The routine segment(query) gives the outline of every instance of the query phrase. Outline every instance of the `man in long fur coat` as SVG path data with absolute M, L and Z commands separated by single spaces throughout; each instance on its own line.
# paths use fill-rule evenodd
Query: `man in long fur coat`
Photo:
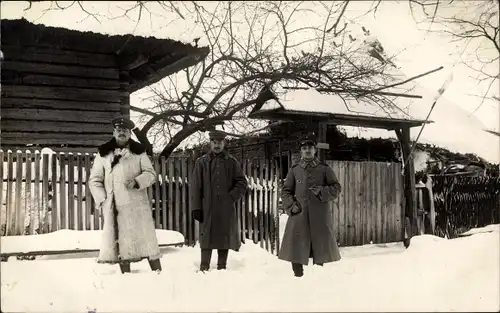
M 112 121 L 114 127 L 113 138 L 108 142 L 100 146 L 92 167 L 88 183 L 90 190 L 98 208 L 102 210 L 104 221 L 102 242 L 98 259 L 98 263 L 118 263 L 122 273 L 130 272 L 130 263 L 148 259 L 151 270 L 161 272 L 160 254 L 151 208 L 146 188 L 152 185 L 156 180 L 157 176 L 143 145 L 131 139 L 131 131 L 135 126 L 133 122 L 126 118 L 117 118 Z

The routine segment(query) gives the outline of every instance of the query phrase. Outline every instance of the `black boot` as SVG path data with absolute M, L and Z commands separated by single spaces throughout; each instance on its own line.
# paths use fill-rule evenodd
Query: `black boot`
M 150 266 L 151 270 L 156 272 L 159 273 L 162 271 L 162 267 L 161 264 L 160 259 L 156 259 L 154 260 L 148 260 L 148 262 Z
M 227 262 L 229 249 L 218 249 L 218 258 L 217 269 L 220 270 L 225 270 L 227 267 Z
M 120 269 L 122 274 L 126 273 L 130 273 L 131 272 L 130 263 L 126 262 L 121 262 L 123 263 L 119 263 Z
M 302 277 L 303 275 L 303 265 L 298 263 L 292 263 L 292 267 L 295 277 Z
M 200 271 L 204 272 L 209 270 L 210 269 L 210 265 L 212 253 L 212 249 L 201 249 L 201 254 Z

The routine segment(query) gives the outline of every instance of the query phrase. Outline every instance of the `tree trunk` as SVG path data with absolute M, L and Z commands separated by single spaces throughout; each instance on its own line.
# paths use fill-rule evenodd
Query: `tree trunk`
M 160 156 L 167 158 L 171 155 L 174 150 L 188 137 L 198 131 L 203 129 L 207 127 L 206 123 L 200 124 L 202 123 L 198 124 L 194 124 L 184 128 L 173 136 L 169 143 L 167 144 L 160 154 Z
M 139 131 L 136 127 L 133 131 L 136 136 L 141 143 L 146 146 L 146 153 L 150 156 L 152 157 L 153 155 L 153 147 L 148 138 L 147 139 L 147 134 L 145 134 L 143 130 Z

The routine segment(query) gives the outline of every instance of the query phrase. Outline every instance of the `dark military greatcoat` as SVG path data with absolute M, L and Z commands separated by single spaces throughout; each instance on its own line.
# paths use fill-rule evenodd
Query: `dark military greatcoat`
M 199 241 L 201 249 L 226 249 L 239 250 L 241 245 L 240 232 L 235 204 L 244 195 L 247 190 L 247 182 L 238 161 L 226 152 L 222 152 L 218 154 L 211 152 L 196 160 L 192 181 L 191 190 L 191 206 L 192 210 L 201 209 L 203 216 L 203 222 L 199 224 Z
M 331 201 L 337 198 L 341 191 L 341 187 L 332 169 L 326 164 L 315 159 L 309 162 L 302 160 L 290 169 L 285 180 L 282 192 L 283 206 L 289 215 L 280 249 L 279 258 L 286 261 L 307 265 L 312 254 L 314 264 L 321 264 L 340 260 L 340 255 L 336 240 L 332 214 L 330 206 Z M 300 213 L 293 215 L 290 211 L 295 204 L 301 209 Z

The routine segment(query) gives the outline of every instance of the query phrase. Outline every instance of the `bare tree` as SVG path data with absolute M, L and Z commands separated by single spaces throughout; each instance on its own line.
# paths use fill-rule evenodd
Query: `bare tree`
M 318 2 L 314 7 L 308 2 L 219 2 L 212 11 L 195 2 L 184 7 L 187 12 L 182 15 L 193 17 L 202 28 L 211 51 L 208 57 L 201 63 L 165 80 L 160 88 L 155 88 L 154 107 L 149 109 L 156 114 L 144 124 L 141 132 L 151 138 L 166 138 L 166 144 L 160 155 L 167 156 L 187 138 L 196 133 L 222 125 L 227 132 L 236 136 L 244 135 L 262 125 L 248 119 L 248 113 L 257 110 L 267 101 L 280 96 L 287 88 L 306 87 L 335 93 L 347 98 L 358 97 L 389 110 L 393 103 L 388 95 L 382 91 L 394 80 L 385 73 L 386 63 L 382 63 L 370 56 L 363 46 L 346 40 L 348 24 L 342 21 L 348 2 Z M 307 19 L 308 23 L 296 23 Z
M 423 1 L 409 0 L 410 7 L 415 18 L 420 22 L 431 23 L 429 27 L 430 31 L 437 32 L 449 36 L 451 41 L 464 44 L 462 63 L 471 69 L 476 73 L 475 79 L 485 87 L 484 94 L 478 95 L 483 99 L 476 110 L 481 106 L 486 99 L 500 101 L 499 92 L 499 70 L 498 66 L 500 59 L 499 8 L 500 0 L 486 0 L 469 2 L 463 1 L 444 1 L 440 0 L 430 1 Z M 424 15 L 423 21 L 417 18 L 418 12 Z
M 239 136 L 253 132 L 263 124 L 247 119 L 250 110 L 258 110 L 266 101 L 279 98 L 287 88 L 313 88 L 327 92 L 333 92 L 344 98 L 360 98 L 391 112 L 395 94 L 383 91 L 391 86 L 395 86 L 393 77 L 386 73 L 386 66 L 390 66 L 390 62 L 381 62 L 348 34 L 349 25 L 343 18 L 350 1 L 315 2 L 249 1 L 208 3 L 202 2 L 131 1 L 131 6 L 123 11 L 122 17 L 136 16 L 138 22 L 144 12 L 151 14 L 160 10 L 171 12 L 178 18 L 191 21 L 197 27 L 202 27 L 203 37 L 195 39 L 194 44 L 208 45 L 210 52 L 207 58 L 197 65 L 175 74 L 154 85 L 152 101 L 155 105 L 147 110 L 135 109 L 143 113 L 144 125 L 137 134 L 142 140 L 163 141 L 161 155 L 167 157 L 187 138 L 221 124 L 227 132 Z M 103 16 L 83 8 L 83 2 L 76 1 L 88 15 L 98 20 Z M 52 1 L 51 9 L 66 9 L 56 1 Z

